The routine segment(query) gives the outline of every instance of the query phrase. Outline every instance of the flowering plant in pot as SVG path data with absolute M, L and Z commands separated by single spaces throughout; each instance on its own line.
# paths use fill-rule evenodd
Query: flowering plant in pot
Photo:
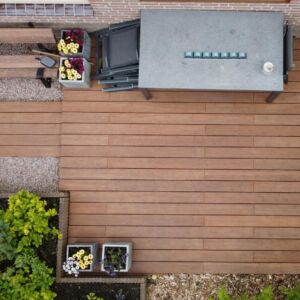
M 79 273 L 82 272 L 92 272 L 94 268 L 95 264 L 95 257 L 97 253 L 97 244 L 81 244 L 83 245 L 78 244 L 75 244 L 71 245 L 67 245 L 66 261 L 63 264 L 63 270 L 70 275 L 75 275 L 73 276 L 78 277 Z
M 80 29 L 71 29 L 69 30 L 62 30 L 61 33 L 61 38 L 57 45 L 57 47 L 61 55 L 68 56 L 77 56 L 84 57 L 89 60 L 91 48 L 91 41 L 89 35 L 84 30 Z
M 62 84 L 67 87 L 89 87 L 90 81 L 90 65 L 84 58 L 80 57 L 75 57 L 71 58 L 61 58 L 60 60 L 59 75 L 59 82 Z
M 128 272 L 131 267 L 132 253 L 132 243 L 117 243 L 111 242 L 113 243 L 107 243 L 103 244 L 102 249 L 101 271 L 105 272 L 112 277 L 116 276 L 117 272 Z

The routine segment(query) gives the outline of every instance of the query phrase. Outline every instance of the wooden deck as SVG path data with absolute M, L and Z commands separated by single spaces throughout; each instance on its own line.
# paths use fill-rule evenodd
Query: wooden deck
M 272 104 L 263 103 L 266 93 L 177 92 L 153 92 L 153 100 L 146 102 L 138 92 L 109 94 L 100 92 L 96 85 L 85 91 L 65 90 L 63 103 L 1 103 L 0 108 L 0 156 L 60 156 L 60 189 L 71 192 L 69 242 L 97 241 L 101 243 L 108 240 L 130 240 L 134 242 L 133 273 L 162 273 L 175 272 L 200 273 L 205 272 L 224 273 L 299 273 L 300 263 L 300 42 L 296 41 L 296 68 L 290 75 L 290 81 L 283 94 Z

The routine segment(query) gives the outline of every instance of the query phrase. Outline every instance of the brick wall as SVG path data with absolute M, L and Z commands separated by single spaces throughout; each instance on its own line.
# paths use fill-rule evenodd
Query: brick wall
M 94 16 L 70 17 L 7 17 L 0 17 L 0 22 L 9 22 L 7 23 L 34 21 L 34 22 L 65 23 L 82 23 L 102 25 L 103 26 L 107 24 L 135 18 L 139 16 L 140 9 L 154 8 L 175 9 L 179 9 L 186 8 L 191 9 L 214 10 L 243 10 L 266 11 L 282 11 L 288 21 L 296 26 L 296 32 L 299 37 L 300 33 L 300 0 L 291 0 L 290 3 L 282 4 L 276 4 L 264 3 L 260 4 L 246 3 L 219 3 L 213 2 L 209 3 L 193 2 L 141 2 L 137 0 L 90 0 L 94 10 Z

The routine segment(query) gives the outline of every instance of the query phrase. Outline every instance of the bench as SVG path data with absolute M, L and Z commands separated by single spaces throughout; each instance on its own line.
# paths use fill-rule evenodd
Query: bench
M 0 78 L 35 78 L 40 79 L 46 87 L 51 87 L 51 82 L 52 78 L 57 78 L 57 74 L 58 68 L 49 69 L 44 67 L 36 58 L 40 55 L 2 55 L 0 58 Z M 55 37 L 51 28 L 0 28 L 0 43 L 6 43 L 10 44 L 25 43 L 25 44 L 32 43 L 36 44 L 40 47 L 42 43 L 49 44 L 55 44 L 56 42 Z
M 46 43 L 50 44 L 52 43 L 56 43 L 56 41 L 53 32 L 51 28 L 0 28 L 0 43 Z

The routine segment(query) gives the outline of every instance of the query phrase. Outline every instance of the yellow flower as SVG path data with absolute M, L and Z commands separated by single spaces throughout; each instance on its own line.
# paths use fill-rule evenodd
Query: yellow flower
M 65 67 L 63 66 L 62 65 L 59 69 L 60 72 L 64 72 L 65 71 Z
M 83 77 L 79 74 L 77 74 L 76 77 L 77 79 L 81 79 Z
M 64 79 L 66 78 L 66 75 L 63 73 L 61 73 L 61 78 Z
M 65 44 L 65 41 L 63 39 L 60 39 L 59 44 L 63 44 L 61 45 Z
M 88 257 L 89 259 L 93 259 L 93 255 L 91 254 L 89 254 Z M 79 73 L 79 75 L 80 75 L 80 74 Z
M 76 254 L 75 253 L 72 257 L 75 259 L 76 258 Z
M 64 55 L 65 54 L 68 54 L 68 51 L 67 50 L 63 50 Z
M 71 45 L 69 44 L 66 45 L 66 46 L 68 50 L 71 49 Z
M 79 50 L 75 49 L 74 48 L 73 53 L 77 54 L 75 53 L 78 53 L 78 51 Z
M 71 48 L 73 48 L 75 44 L 73 43 L 75 42 L 72 42 L 69 44 Z
M 79 48 L 79 44 L 77 43 L 75 43 L 74 46 L 77 50 Z

